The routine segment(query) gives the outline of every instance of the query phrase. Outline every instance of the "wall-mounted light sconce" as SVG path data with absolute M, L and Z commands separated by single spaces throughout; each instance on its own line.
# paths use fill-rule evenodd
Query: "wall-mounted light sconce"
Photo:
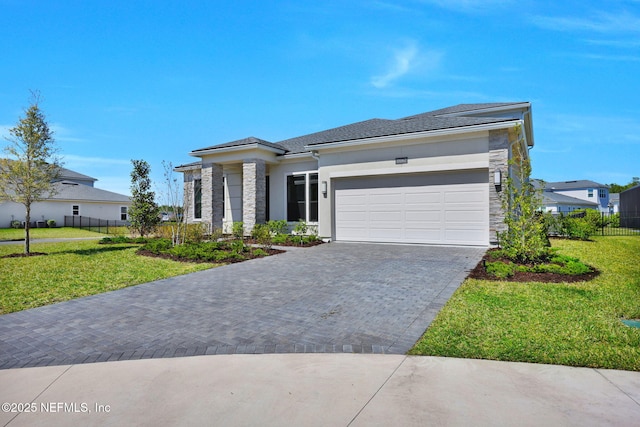
M 322 194 L 326 196 L 327 192 L 327 181 L 322 181 L 321 184 L 321 190 Z
M 501 171 L 498 169 L 497 168 L 494 172 L 494 185 L 497 186 L 501 186 L 502 179 L 501 175 Z

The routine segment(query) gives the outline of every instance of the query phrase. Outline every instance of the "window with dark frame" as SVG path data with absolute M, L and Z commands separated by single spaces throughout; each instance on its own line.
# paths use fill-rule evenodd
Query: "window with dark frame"
M 304 174 L 295 174 L 287 177 L 287 220 L 293 222 L 302 220 L 312 222 L 318 222 L 318 173 L 306 173 Z
M 127 214 L 128 208 L 126 206 L 122 206 L 124 207 L 121 207 L 121 220 L 126 221 L 127 219 Z
M 72 208 L 72 215 L 74 216 L 78 216 L 79 214 L 79 205 L 73 205 Z
M 202 188 L 201 179 L 194 179 L 194 190 L 193 188 L 194 196 L 194 219 L 201 219 L 202 215 Z

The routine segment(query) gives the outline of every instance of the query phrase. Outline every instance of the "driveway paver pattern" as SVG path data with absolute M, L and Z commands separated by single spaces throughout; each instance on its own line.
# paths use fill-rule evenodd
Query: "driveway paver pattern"
M 0 369 L 150 358 L 176 357 L 208 354 L 321 352 L 378 353 L 403 354 L 412 346 L 485 252 L 483 248 L 337 243 L 331 243 L 310 248 L 290 250 L 284 254 L 248 261 L 29 310 L 0 316 Z

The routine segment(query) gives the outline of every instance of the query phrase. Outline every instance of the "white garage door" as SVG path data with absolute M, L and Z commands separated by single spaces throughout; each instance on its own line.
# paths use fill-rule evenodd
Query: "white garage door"
M 487 170 L 461 173 L 417 174 L 341 179 L 334 180 L 335 196 L 335 240 L 352 241 L 476 245 L 485 245 L 489 244 L 488 174 Z

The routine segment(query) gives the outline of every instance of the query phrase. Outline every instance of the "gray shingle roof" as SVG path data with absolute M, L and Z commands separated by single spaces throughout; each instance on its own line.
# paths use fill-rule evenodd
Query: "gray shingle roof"
M 77 172 L 71 170 L 63 167 L 61 168 L 60 169 L 60 173 L 59 178 L 62 180 L 68 179 L 72 180 L 93 181 L 97 181 L 97 179 Z
M 305 151 L 304 146 L 312 146 L 321 144 L 387 136 L 464 127 L 476 125 L 502 122 L 515 120 L 510 118 L 490 118 L 456 117 L 417 116 L 416 118 L 395 120 L 374 119 L 295 138 L 279 142 L 283 147 Z
M 483 110 L 501 107 L 506 107 L 515 105 L 522 104 L 522 102 L 510 102 L 506 103 L 487 103 L 465 104 L 460 104 L 453 106 L 424 113 L 412 116 L 405 117 L 404 119 L 410 119 L 422 116 L 436 116 L 450 114 L 455 114 L 469 112 L 467 113 L 475 112 L 477 113 Z
M 596 182 L 587 180 L 572 180 L 574 181 L 554 182 L 550 182 L 546 183 L 545 189 L 548 191 L 566 190 L 588 188 L 608 188 L 607 185 L 600 184 Z
M 565 204 L 581 206 L 598 206 L 598 203 L 572 197 L 552 192 L 546 191 L 543 194 L 543 202 L 545 205 L 554 204 Z
M 130 199 L 129 196 L 124 195 L 69 181 L 62 181 L 52 184 L 57 191 L 57 194 L 50 198 L 54 200 L 68 200 L 89 201 L 112 202 L 129 203 Z
M 273 148 L 283 149 L 288 154 L 305 153 L 315 145 L 397 135 L 420 132 L 458 128 L 486 124 L 514 121 L 514 118 L 478 117 L 471 117 L 460 114 L 455 116 L 443 116 L 447 114 L 470 112 L 477 112 L 488 109 L 522 104 L 522 102 L 511 103 L 462 104 L 455 106 L 394 120 L 376 118 L 284 140 L 274 143 L 252 137 L 195 150 L 190 153 L 197 156 L 199 152 L 224 148 L 253 144 L 258 144 Z
M 251 145 L 255 144 L 262 145 L 267 147 L 274 148 L 281 150 L 285 150 L 286 149 L 277 144 L 257 138 L 251 136 L 249 137 L 230 142 L 198 149 L 191 152 L 196 153 L 213 149 L 226 148 L 233 147 L 237 147 L 245 145 Z

